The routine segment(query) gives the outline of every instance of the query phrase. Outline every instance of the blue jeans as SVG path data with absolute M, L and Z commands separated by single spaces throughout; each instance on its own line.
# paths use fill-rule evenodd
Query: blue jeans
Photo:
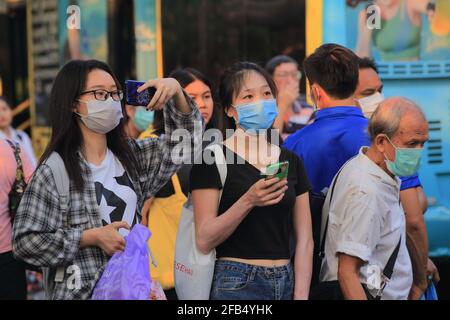
M 219 260 L 216 262 L 210 298 L 212 300 L 292 300 L 294 287 L 294 274 L 291 264 L 279 267 L 263 267 L 229 261 Z

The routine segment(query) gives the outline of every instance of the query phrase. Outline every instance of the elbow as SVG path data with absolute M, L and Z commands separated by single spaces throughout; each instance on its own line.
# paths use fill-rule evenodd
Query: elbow
M 198 234 L 196 236 L 196 244 L 197 248 L 202 254 L 206 255 L 211 252 L 211 250 L 215 247 L 211 246 L 210 242 L 205 239 L 205 237 Z
M 205 255 L 209 254 L 213 248 L 205 241 L 197 239 L 196 242 L 197 248 L 200 252 L 201 253 Z
M 13 255 L 16 260 L 22 260 L 23 253 L 21 252 L 20 247 L 15 240 L 14 242 L 13 240 L 12 247 L 12 251 Z
M 419 187 L 418 192 L 418 196 L 419 206 L 421 210 L 421 211 L 424 215 L 428 209 L 428 201 L 426 195 L 421 187 L 420 189 Z
M 296 237 L 295 246 L 295 259 L 297 264 L 301 261 L 307 261 L 312 263 L 314 256 L 314 241 L 311 232 L 308 236 L 307 233 L 308 232 L 304 232 L 300 231 L 301 232 L 296 232 L 295 237 Z
M 301 239 L 297 243 L 297 247 L 296 245 L 297 250 L 301 250 L 300 254 L 301 256 L 305 256 L 305 255 L 309 257 L 310 256 L 312 257 L 314 250 L 314 241 L 311 234 L 311 236 L 307 238 Z
M 425 228 L 425 224 L 423 216 L 416 216 L 418 217 L 413 217 L 407 218 L 406 225 L 408 233 L 415 233 L 422 232 Z
M 307 257 L 311 259 L 311 261 L 313 260 L 314 250 L 314 242 L 312 238 L 306 241 L 303 247 L 305 251 L 304 251 L 302 255 L 303 257 Z
M 16 260 L 21 261 L 28 262 L 29 255 L 25 249 L 26 247 L 26 243 L 29 243 L 26 236 L 21 236 L 15 235 L 12 242 L 12 251 L 13 255 Z
M 49 267 L 62 265 L 73 261 L 76 253 L 79 247 L 74 243 L 79 243 L 79 238 L 75 239 L 74 236 L 64 239 L 55 237 L 51 238 L 48 234 L 41 234 L 34 232 L 30 232 L 17 235 L 14 236 L 13 247 L 13 254 L 16 259 L 23 261 L 31 265 L 43 267 Z
M 208 222 L 201 224 L 197 222 L 195 225 L 195 240 L 196 246 L 198 250 L 201 253 L 205 255 L 209 254 L 215 247 L 215 242 L 216 238 L 214 237 L 214 233 L 211 232 L 208 227 Z

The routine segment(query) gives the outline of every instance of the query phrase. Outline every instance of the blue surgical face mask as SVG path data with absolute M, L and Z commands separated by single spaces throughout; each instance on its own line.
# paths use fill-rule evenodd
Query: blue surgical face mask
M 148 129 L 153 122 L 154 120 L 154 111 L 149 111 L 144 107 L 137 107 L 134 118 L 134 123 L 138 131 L 142 132 Z
M 238 116 L 238 125 L 247 132 L 251 134 L 257 134 L 261 130 L 265 130 L 270 129 L 278 115 L 276 100 L 274 98 L 269 100 L 258 100 L 260 101 L 235 106 Z
M 399 148 L 395 146 L 387 136 L 386 136 L 388 140 L 395 149 L 395 161 L 388 160 L 385 154 L 387 167 L 390 172 L 397 176 L 402 177 L 407 177 L 416 174 L 419 169 L 422 155 L 423 148 Z

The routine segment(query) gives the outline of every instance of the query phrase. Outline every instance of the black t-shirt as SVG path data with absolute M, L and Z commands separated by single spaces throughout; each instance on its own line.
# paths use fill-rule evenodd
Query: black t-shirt
M 296 154 L 282 148 L 279 162 L 289 161 L 288 186 L 285 196 L 278 204 L 266 207 L 254 207 L 230 237 L 216 248 L 217 258 L 225 257 L 247 259 L 267 259 L 271 260 L 290 259 L 289 241 L 293 231 L 292 222 L 293 211 L 297 196 L 304 194 L 311 189 L 302 161 Z M 224 153 L 227 158 L 227 175 L 219 207 L 219 215 L 224 213 L 246 193 L 252 185 L 262 178 L 260 171 L 228 148 L 224 146 Z M 191 190 L 206 189 L 223 189 L 216 163 L 210 165 L 203 163 L 193 165 L 190 178 L 191 184 Z

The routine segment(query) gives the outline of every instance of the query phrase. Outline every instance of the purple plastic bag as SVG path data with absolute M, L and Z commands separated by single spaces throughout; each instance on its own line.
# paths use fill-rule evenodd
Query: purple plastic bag
M 152 283 L 150 275 L 149 260 L 147 243 L 152 233 L 143 225 L 137 224 L 132 230 L 126 238 L 126 244 L 125 251 L 116 253 L 109 261 L 104 271 L 93 292 L 92 300 L 150 300 L 151 288 Z

